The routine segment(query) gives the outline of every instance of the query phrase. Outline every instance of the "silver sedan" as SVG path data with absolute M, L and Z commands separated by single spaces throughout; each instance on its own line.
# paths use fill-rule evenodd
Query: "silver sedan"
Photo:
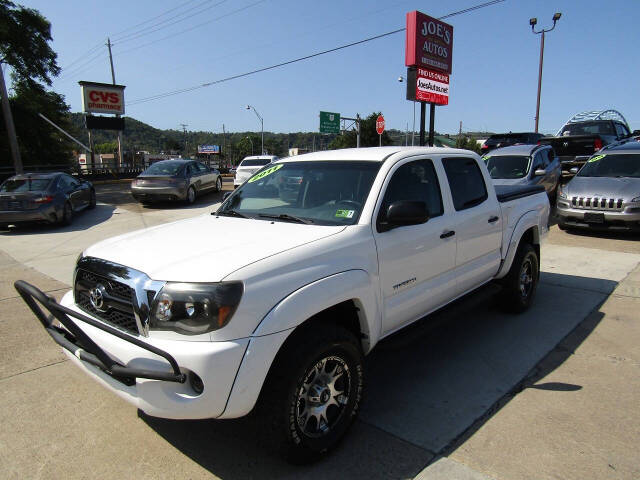
M 590 158 L 572 180 L 558 191 L 557 213 L 559 228 L 564 229 L 576 227 L 583 228 L 640 231 L 640 142 L 630 141 L 622 144 L 615 144 L 602 149 Z
M 153 164 L 131 182 L 131 192 L 134 198 L 142 203 L 148 203 L 165 200 L 180 200 L 192 204 L 198 195 L 212 191 L 220 191 L 222 187 L 222 179 L 218 170 L 210 168 L 200 162 L 188 159 L 171 159 L 157 162 Z

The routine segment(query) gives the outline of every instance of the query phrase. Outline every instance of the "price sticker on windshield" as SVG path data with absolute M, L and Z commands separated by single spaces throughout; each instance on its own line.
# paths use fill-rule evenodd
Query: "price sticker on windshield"
M 606 156 L 607 155 L 598 155 L 588 160 L 588 163 L 596 162 L 600 160 Z
M 257 174 L 248 180 L 248 183 L 251 183 L 261 179 L 275 172 L 281 168 L 282 168 L 283 164 L 277 164 Z
M 355 211 L 353 210 L 337 210 L 335 216 L 335 217 L 340 218 L 345 218 L 350 219 L 354 217 Z

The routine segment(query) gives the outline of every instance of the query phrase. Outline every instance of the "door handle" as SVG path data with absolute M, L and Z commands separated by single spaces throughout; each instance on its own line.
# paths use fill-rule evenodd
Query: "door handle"
M 455 231 L 451 231 L 453 230 L 449 231 L 448 231 L 441 234 L 440 237 L 442 239 L 448 238 L 455 235 Z
M 488 219 L 488 223 L 493 223 L 499 220 L 499 217 L 497 216 L 493 216 Z

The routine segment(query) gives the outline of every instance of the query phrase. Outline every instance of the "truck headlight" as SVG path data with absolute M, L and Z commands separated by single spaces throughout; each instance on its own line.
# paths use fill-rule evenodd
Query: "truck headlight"
M 151 307 L 150 330 L 168 330 L 187 335 L 196 335 L 210 332 L 224 327 L 231 319 L 240 301 L 243 291 L 243 286 L 241 282 L 230 282 L 206 284 L 202 283 L 192 283 L 168 282 L 156 296 Z

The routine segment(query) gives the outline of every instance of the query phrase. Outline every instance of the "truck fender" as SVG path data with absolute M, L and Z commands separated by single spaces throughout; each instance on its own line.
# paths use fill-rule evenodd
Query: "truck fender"
M 501 265 L 500 269 L 495 277 L 497 279 L 503 278 L 509 271 L 519 245 L 521 239 L 524 233 L 531 228 L 533 228 L 534 238 L 534 243 L 540 245 L 540 240 L 538 220 L 539 212 L 534 209 L 523 214 L 517 222 L 513 230 L 508 244 L 508 248 Z
M 292 293 L 277 304 L 263 319 L 253 333 L 237 374 L 224 413 L 218 418 L 235 418 L 248 414 L 254 406 L 270 368 L 278 352 L 290 334 L 301 324 L 308 319 L 328 308 L 348 300 L 353 300 L 359 310 L 360 327 L 363 335 L 363 350 L 365 354 L 376 343 L 380 333 L 379 304 L 374 287 L 368 274 L 362 270 L 350 270 L 323 278 L 305 286 Z

